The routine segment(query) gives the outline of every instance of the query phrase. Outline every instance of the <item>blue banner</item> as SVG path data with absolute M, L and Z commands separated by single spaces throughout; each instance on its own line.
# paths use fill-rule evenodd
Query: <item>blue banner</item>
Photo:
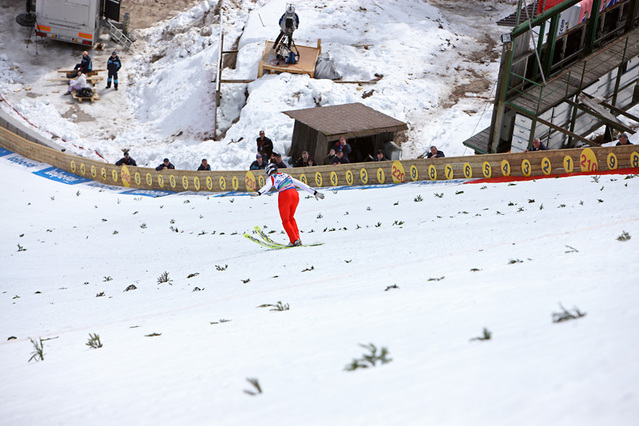
M 142 190 L 134 190 L 122 191 L 122 194 L 135 195 L 151 197 L 155 198 L 174 194 L 176 192 L 157 190 L 146 190 L 140 189 Z
M 80 177 L 76 175 L 54 167 L 52 167 L 33 173 L 51 180 L 67 184 L 72 185 L 89 181 L 90 180 L 86 178 Z
M 10 153 L 14 155 L 7 157 L 7 161 L 9 161 L 22 166 L 30 168 L 35 167 L 41 166 L 42 164 L 43 163 L 34 162 L 27 159 L 17 154 L 12 153 Z

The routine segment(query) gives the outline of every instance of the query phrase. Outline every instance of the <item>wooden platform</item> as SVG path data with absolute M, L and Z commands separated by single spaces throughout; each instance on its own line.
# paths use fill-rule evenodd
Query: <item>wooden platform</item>
M 94 76 L 98 74 L 98 73 L 102 71 L 106 71 L 106 69 L 97 69 L 95 70 L 89 71 L 85 73 L 83 73 L 87 76 Z M 59 73 L 63 73 L 66 75 L 67 73 L 71 73 L 78 70 L 71 70 L 58 70 Z
M 263 56 L 259 63 L 258 74 L 258 78 L 262 77 L 264 72 L 280 73 L 285 72 L 296 74 L 307 74 L 313 79 L 317 60 L 321 52 L 321 40 L 318 40 L 317 47 L 302 46 L 296 45 L 299 52 L 299 60 L 297 64 L 287 64 L 282 60 L 277 60 L 274 48 L 273 50 L 274 42 L 270 41 L 266 41 Z
M 532 86 L 524 93 L 519 94 L 508 100 L 508 104 L 517 111 L 530 114 L 540 114 L 561 103 L 595 82 L 604 75 L 619 67 L 624 60 L 626 61 L 639 55 L 639 27 L 631 31 L 603 48 L 575 63 L 547 82 L 546 88 L 539 85 Z
M 77 94 L 76 90 L 72 90 L 71 94 L 74 99 L 81 103 L 84 100 L 89 100 L 92 102 L 93 102 L 100 99 L 97 92 L 95 91 L 93 92 L 93 96 L 89 97 L 81 97 L 77 96 Z
M 463 141 L 463 145 L 464 145 L 472 149 L 477 153 L 482 154 L 488 154 L 489 152 L 488 144 L 490 136 L 490 131 L 491 127 L 489 127 Z

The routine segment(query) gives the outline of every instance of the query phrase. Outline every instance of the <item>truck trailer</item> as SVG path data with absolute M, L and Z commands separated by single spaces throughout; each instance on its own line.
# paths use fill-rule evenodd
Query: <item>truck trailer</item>
M 35 11 L 35 25 L 36 35 L 56 40 L 88 46 L 92 46 L 99 40 L 101 16 L 118 22 L 121 0 L 36 0 Z

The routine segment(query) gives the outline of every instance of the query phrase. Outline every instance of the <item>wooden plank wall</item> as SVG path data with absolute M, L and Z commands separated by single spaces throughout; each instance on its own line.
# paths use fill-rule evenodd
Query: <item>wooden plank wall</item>
M 626 169 L 626 173 L 639 174 L 639 145 L 613 147 L 555 150 L 510 154 L 492 154 L 431 159 L 356 163 L 334 166 L 319 166 L 308 168 L 290 168 L 285 170 L 290 175 L 315 187 L 328 187 L 348 185 L 368 185 L 398 183 L 407 181 L 479 178 L 500 178 L 506 176 L 520 177 L 525 176 L 555 176 L 561 174 Z M 106 184 L 148 190 L 229 192 L 227 191 L 253 191 L 265 183 L 264 171 L 222 171 L 204 172 L 180 170 L 171 170 L 159 172 L 152 168 L 117 166 L 58 151 L 29 141 L 5 129 L 0 127 L 0 146 L 30 159 L 46 163 L 71 173 Z

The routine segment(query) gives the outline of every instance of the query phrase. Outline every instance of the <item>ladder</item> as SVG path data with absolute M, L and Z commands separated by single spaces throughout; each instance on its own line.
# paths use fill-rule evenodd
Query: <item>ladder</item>
M 104 19 L 103 23 L 112 39 L 114 40 L 128 50 L 133 42 L 123 31 L 118 28 L 108 19 Z

